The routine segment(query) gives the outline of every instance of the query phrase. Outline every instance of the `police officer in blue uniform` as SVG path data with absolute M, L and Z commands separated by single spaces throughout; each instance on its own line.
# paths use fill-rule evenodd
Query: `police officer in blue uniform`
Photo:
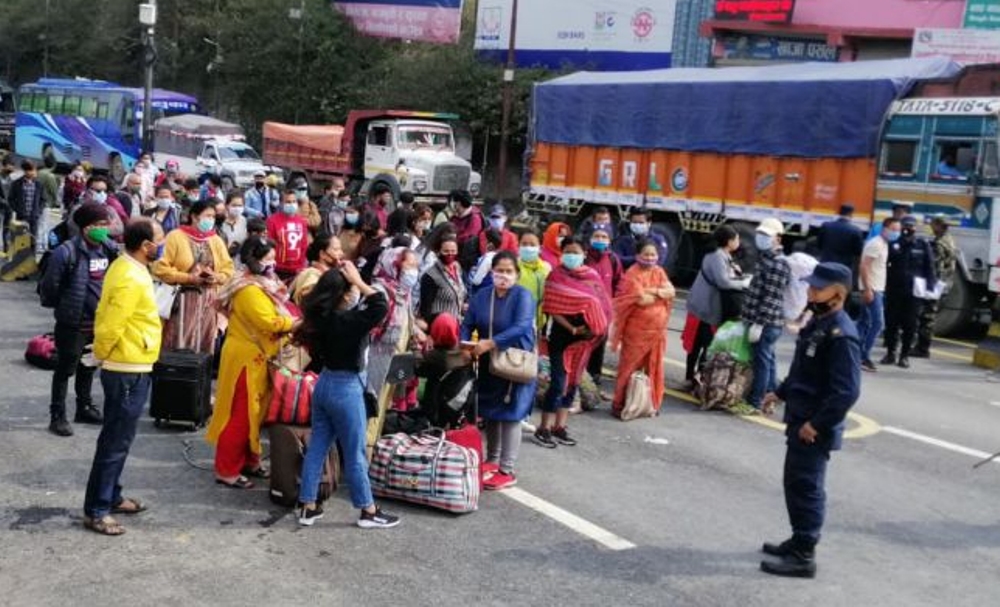
M 819 258 L 821 262 L 836 262 L 854 270 L 857 263 L 861 256 L 865 240 L 863 231 L 851 221 L 855 209 L 851 203 L 845 203 L 840 207 L 837 219 L 823 224 L 820 229 L 817 243 L 819 250 Z
M 840 263 L 826 262 L 819 264 L 805 281 L 809 284 L 808 304 L 815 317 L 801 330 L 789 374 L 776 392 L 766 395 L 762 403 L 765 412 L 771 413 L 777 403 L 783 401 L 787 448 L 784 469 L 784 493 L 793 536 L 780 544 L 764 543 L 763 552 L 780 560 L 762 560 L 761 569 L 770 574 L 793 577 L 815 577 L 815 547 L 819 540 L 825 514 L 825 474 L 831 451 L 840 450 L 846 415 L 860 395 L 860 342 L 855 326 L 843 308 L 852 287 L 852 272 Z

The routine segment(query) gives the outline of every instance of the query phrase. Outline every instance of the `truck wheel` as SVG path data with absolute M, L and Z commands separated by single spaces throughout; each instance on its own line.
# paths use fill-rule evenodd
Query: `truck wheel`
M 668 248 L 668 257 L 664 268 L 672 280 L 683 283 L 689 270 L 687 266 L 691 266 L 692 250 L 690 239 L 686 238 L 680 225 L 672 223 L 654 223 L 653 228 L 665 235 Z
M 114 182 L 115 187 L 121 184 L 124 180 L 126 173 L 125 168 L 120 155 L 114 153 L 109 159 L 109 173 Z
M 956 278 L 949 292 L 943 297 L 935 323 L 935 334 L 941 336 L 949 336 L 959 334 L 969 327 L 972 320 L 972 313 L 974 305 L 973 287 L 959 274 Z
M 742 222 L 736 222 L 729 225 L 740 235 L 740 247 L 733 256 L 734 259 L 745 274 L 754 274 L 759 256 L 755 243 L 756 224 Z
M 393 208 L 395 208 L 395 203 L 398 202 L 401 192 L 401 188 L 396 178 L 391 175 L 383 174 L 375 176 L 370 182 L 367 192 L 370 194 L 379 184 L 383 184 L 391 190 L 393 197 Z

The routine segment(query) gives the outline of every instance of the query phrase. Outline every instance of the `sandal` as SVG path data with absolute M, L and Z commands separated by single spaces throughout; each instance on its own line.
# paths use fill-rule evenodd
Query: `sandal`
M 99 534 L 109 536 L 119 536 L 125 533 L 125 528 L 109 515 L 99 518 L 84 517 L 83 523 L 85 528 Z
M 131 515 L 138 514 L 147 510 L 147 506 L 137 499 L 133 498 L 123 498 L 122 501 L 111 509 L 111 514 L 120 514 Z
M 259 466 L 255 468 L 246 468 L 242 470 L 242 475 L 248 477 L 266 480 L 270 478 L 270 471 L 263 466 Z
M 232 489 L 237 489 L 244 490 L 254 488 L 254 483 L 244 476 L 240 475 L 236 480 L 230 482 L 217 478 L 216 483 Z

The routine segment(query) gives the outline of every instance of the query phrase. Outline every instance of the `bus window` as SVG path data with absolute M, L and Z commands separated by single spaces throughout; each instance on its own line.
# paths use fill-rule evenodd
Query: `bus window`
M 25 93 L 20 96 L 18 103 L 18 111 L 30 111 L 33 103 L 34 93 Z
M 32 111 L 40 113 L 43 113 L 47 111 L 47 96 L 42 92 L 36 92 L 34 95 L 31 108 Z
M 952 179 L 966 179 L 975 170 L 978 142 L 939 142 L 937 146 L 937 162 L 930 175 L 935 178 Z
M 886 141 L 883 146 L 882 172 L 887 174 L 908 175 L 913 175 L 915 171 L 918 144 L 916 141 L 896 140 L 898 141 Z
M 64 98 L 63 107 L 63 113 L 67 115 L 74 116 L 80 115 L 80 107 L 81 97 L 74 95 L 69 95 Z
M 96 115 L 97 119 L 102 120 L 109 120 L 109 104 L 106 102 L 98 102 L 96 109 Z
M 85 118 L 94 118 L 97 116 L 98 108 L 98 103 L 96 99 L 92 97 L 83 97 L 81 100 L 79 115 Z
M 998 147 L 996 142 L 988 142 L 983 145 L 982 160 L 979 169 L 979 175 L 982 181 L 990 185 L 996 185 L 1000 179 L 1000 159 L 998 159 Z
M 48 95 L 47 112 L 53 114 L 62 114 L 63 95 L 60 93 L 51 93 Z

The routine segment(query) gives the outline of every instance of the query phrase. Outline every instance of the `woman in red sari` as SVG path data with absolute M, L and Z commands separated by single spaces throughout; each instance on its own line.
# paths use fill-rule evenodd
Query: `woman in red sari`
M 626 273 L 614 302 L 615 325 L 611 334 L 611 347 L 620 353 L 616 386 L 612 414 L 619 418 L 625 404 L 627 387 L 632 373 L 642 371 L 650 378 L 653 406 L 659 411 L 664 391 L 664 372 L 663 367 L 666 344 L 667 327 L 675 295 L 675 290 L 666 273 L 658 263 L 658 252 L 655 243 L 648 241 L 639 244 L 635 264 Z
M 542 403 L 542 421 L 535 433 L 535 443 L 547 448 L 553 448 L 560 444 L 572 447 L 577 442 L 569 436 L 566 426 L 574 396 L 593 350 L 607 334 L 612 315 L 612 303 L 599 274 L 593 269 L 584 265 L 585 249 L 583 242 L 577 237 L 567 237 L 562 241 L 560 266 L 554 268 L 546 280 L 542 305 L 543 310 L 552 320 L 548 341 L 551 375 L 551 383 Z

